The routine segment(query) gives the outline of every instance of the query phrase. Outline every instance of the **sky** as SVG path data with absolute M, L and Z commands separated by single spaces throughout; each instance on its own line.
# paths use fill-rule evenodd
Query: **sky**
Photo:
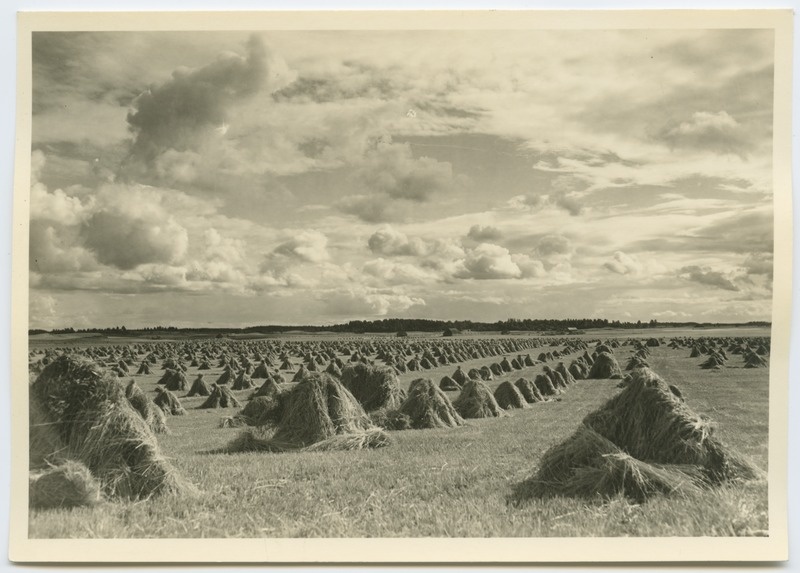
M 771 30 L 556 31 L 370 31 L 34 33 L 30 251 L 30 327 L 249 326 L 263 324 L 326 324 L 393 317 L 495 321 L 510 318 L 606 318 L 610 320 L 734 322 L 771 319 L 772 275 L 772 154 L 773 34 Z

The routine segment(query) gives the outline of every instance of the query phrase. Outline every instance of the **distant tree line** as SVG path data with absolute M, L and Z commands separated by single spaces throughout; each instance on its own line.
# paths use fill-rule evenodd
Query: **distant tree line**
M 698 328 L 744 326 L 770 327 L 772 323 L 765 321 L 753 321 L 745 323 L 677 322 L 659 322 L 655 319 L 645 322 L 638 320 L 634 322 L 593 318 L 573 319 L 517 319 L 511 318 L 498 322 L 453 321 L 422 319 L 391 318 L 372 321 L 356 320 L 334 325 L 265 325 L 240 328 L 180 328 L 173 326 L 159 326 L 136 329 L 127 329 L 124 325 L 107 328 L 87 328 L 83 329 L 65 328 L 49 330 L 37 329 L 29 329 L 29 335 L 48 333 L 57 334 L 92 333 L 119 335 L 138 335 L 157 332 L 190 332 L 202 334 L 217 333 L 233 334 L 238 333 L 258 333 L 276 334 L 291 331 L 316 332 L 356 333 L 441 332 L 447 330 L 481 332 L 493 331 L 504 332 L 566 332 L 574 330 L 601 329 L 632 329 L 665 327 Z
M 58 334 L 90 333 L 113 334 L 124 334 L 128 333 L 128 329 L 124 326 L 118 326 L 103 328 L 91 328 L 77 329 L 70 327 L 58 329 L 54 329 L 49 331 L 42 329 L 33 329 L 29 330 L 29 335 L 34 334 L 41 334 L 45 333 Z M 146 327 L 139 329 L 132 330 L 131 332 L 135 332 L 174 331 L 180 330 L 174 326 L 156 326 L 154 327 Z

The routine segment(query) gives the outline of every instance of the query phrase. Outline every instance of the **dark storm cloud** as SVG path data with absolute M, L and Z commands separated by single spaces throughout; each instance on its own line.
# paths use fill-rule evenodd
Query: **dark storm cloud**
M 128 122 L 135 135 L 133 154 L 146 161 L 151 161 L 167 149 L 183 151 L 195 149 L 199 136 L 225 122 L 227 107 L 234 102 L 255 94 L 267 79 L 267 50 L 259 38 L 253 36 L 248 40 L 246 58 L 236 54 L 225 54 L 212 63 L 192 71 L 176 70 L 170 80 L 160 85 L 152 87 L 134 101 L 135 110 L 128 115 Z

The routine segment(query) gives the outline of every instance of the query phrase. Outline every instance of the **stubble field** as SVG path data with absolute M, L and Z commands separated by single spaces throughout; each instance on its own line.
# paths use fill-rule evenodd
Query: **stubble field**
M 391 431 L 392 445 L 374 450 L 273 453 L 218 453 L 243 430 L 219 427 L 223 418 L 234 415 L 235 409 L 197 410 L 205 397 L 185 398 L 186 391 L 176 393 L 188 414 L 168 417 L 169 434 L 157 437 L 162 448 L 178 470 L 201 490 L 198 496 L 167 496 L 136 502 L 110 501 L 93 508 L 30 511 L 29 534 L 32 538 L 415 537 L 666 536 L 718 536 L 763 535 L 768 532 L 766 480 L 730 484 L 681 497 L 656 497 L 639 504 L 620 496 L 607 499 L 548 498 L 515 503 L 515 487 L 535 472 L 542 453 L 571 435 L 584 417 L 618 392 L 618 380 L 578 380 L 556 400 L 531 404 L 529 408 L 512 410 L 507 417 L 470 420 L 461 428 Z M 663 345 L 652 349 L 648 360 L 652 369 L 681 391 L 689 407 L 715 420 L 719 439 L 767 471 L 768 368 L 744 369 L 742 357 L 733 355 L 720 371 L 700 369 L 705 357 L 690 358 L 688 348 L 672 349 Z M 400 385 L 406 389 L 413 378 L 429 377 L 436 381 L 456 370 L 453 364 L 425 371 L 400 374 Z M 544 367 L 541 363 L 486 382 L 493 391 L 502 381 L 536 376 Z M 159 364 L 150 375 L 133 375 L 138 385 L 152 397 L 162 372 Z M 586 340 L 642 338 L 640 333 L 586 334 Z M 622 368 L 634 350 L 631 346 L 620 346 L 613 351 Z M 460 363 L 464 370 L 498 361 L 496 356 Z M 31 349 L 71 343 L 63 340 L 32 340 Z M 93 340 L 72 341 L 75 345 L 132 343 L 125 340 Z M 214 363 L 204 376 L 211 383 L 223 372 Z M 233 392 L 244 404 L 252 390 Z M 703 333 L 704 336 L 745 336 L 741 333 Z M 190 385 L 198 370 L 191 366 L 187 373 Z M 661 332 L 660 337 L 698 334 Z M 447 392 L 452 401 L 459 393 Z M 753 335 L 769 336 L 767 330 Z

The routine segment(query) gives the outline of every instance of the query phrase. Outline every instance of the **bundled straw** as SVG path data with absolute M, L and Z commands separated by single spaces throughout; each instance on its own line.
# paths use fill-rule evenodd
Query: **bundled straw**
M 226 386 L 220 386 L 216 384 L 212 384 L 210 394 L 206 401 L 197 408 L 202 409 L 209 409 L 235 407 L 240 407 L 241 405 L 237 398 L 232 393 L 230 389 Z
M 528 406 L 526 399 L 516 385 L 513 384 L 509 381 L 505 381 L 498 386 L 494 393 L 494 396 L 498 404 L 502 408 L 507 409 L 524 408 Z
M 251 399 L 239 413 L 232 417 L 226 418 L 222 421 L 222 427 L 257 426 L 275 426 L 280 420 L 283 413 L 284 399 L 284 393 L 278 392 L 269 395 L 259 396 Z
M 463 418 L 477 418 L 498 417 L 506 414 L 497 402 L 490 389 L 482 382 L 472 380 L 468 380 L 464 385 L 459 396 L 452 404 Z
M 154 401 L 155 405 L 159 407 L 165 414 L 172 415 L 185 415 L 186 413 L 176 396 L 170 391 L 159 387 L 157 390 L 157 395 Z
M 656 493 L 685 493 L 731 480 L 754 479 L 763 473 L 714 438 L 712 424 L 688 408 L 678 394 L 648 368 L 632 371 L 628 386 L 598 410 L 587 415 L 578 429 L 571 437 L 547 451 L 542 457 L 537 474 L 519 486 L 516 493 L 517 500 L 552 495 L 588 496 L 621 494 L 640 501 Z
M 553 385 L 551 379 L 544 374 L 538 374 L 535 378 L 533 382 L 534 385 L 542 396 L 546 398 L 550 396 L 553 396 L 559 393 Z
M 209 396 L 211 391 L 208 385 L 204 379 L 203 373 L 200 373 L 194 381 L 187 395 L 188 397 L 199 396 Z
M 449 376 L 446 375 L 441 378 L 439 385 L 440 389 L 444 391 L 457 391 L 461 390 L 461 385 Z
M 458 413 L 445 393 L 431 380 L 427 378 L 421 378 L 413 380 L 409 387 L 408 396 L 397 412 L 408 417 L 410 421 L 410 427 L 416 429 L 454 427 L 463 425 L 464 421 Z
M 44 509 L 53 508 L 69 508 L 95 505 L 103 499 L 100 485 L 85 465 L 79 462 L 68 460 L 60 464 L 50 468 L 39 474 L 32 474 L 29 483 L 29 507 Z
M 232 385 L 232 390 L 242 390 L 251 389 L 255 387 L 255 385 L 249 375 L 247 375 L 246 371 L 242 370 L 235 378 Z
M 524 398 L 526 402 L 531 403 L 540 402 L 544 400 L 544 398 L 534 384 L 529 380 L 525 378 L 520 378 L 514 383 Z
M 315 444 L 314 450 L 368 447 L 380 447 L 388 444 L 388 437 L 379 438 L 379 432 L 356 399 L 337 379 L 326 373 L 307 373 L 307 375 L 286 397 L 282 417 L 273 435 L 259 429 L 247 430 L 228 447 L 229 451 L 284 451 L 304 449 Z M 350 435 L 350 440 L 341 437 Z
M 589 379 L 622 379 L 622 373 L 618 363 L 613 354 L 605 352 L 601 352 L 595 358 L 587 377 Z
M 46 367 L 30 388 L 31 410 L 31 463 L 35 466 L 43 460 L 53 464 L 69 459 L 83 463 L 97 480 L 107 495 L 131 498 L 140 498 L 167 492 L 188 492 L 194 489 L 184 482 L 162 455 L 155 436 L 148 425 L 130 404 L 125 394 L 125 388 L 115 379 L 110 377 L 95 363 L 89 359 L 76 356 L 61 356 Z M 45 445 L 50 451 L 36 450 Z M 43 441 L 41 433 L 50 434 Z
M 125 394 L 130 404 L 140 415 L 154 433 L 168 433 L 168 429 L 164 415 L 162 411 L 141 389 L 132 378 L 126 387 Z
M 345 366 L 341 372 L 341 382 L 359 402 L 367 412 L 384 408 L 396 409 L 401 403 L 404 397 L 402 391 L 398 385 L 396 373 L 392 368 L 356 363 Z
M 767 367 L 768 363 L 766 359 L 758 354 L 754 352 L 750 352 L 746 355 L 744 368 L 758 368 Z

